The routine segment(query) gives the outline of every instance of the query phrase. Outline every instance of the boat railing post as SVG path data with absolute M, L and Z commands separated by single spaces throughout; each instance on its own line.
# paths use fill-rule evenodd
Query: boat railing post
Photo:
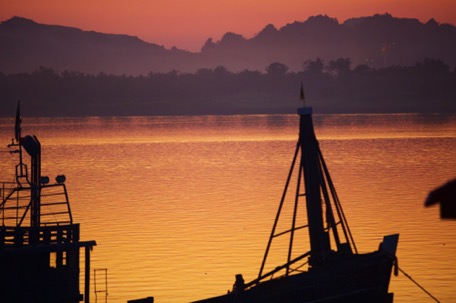
M 86 245 L 88 246 L 85 246 L 85 282 L 84 299 L 84 303 L 90 303 L 90 251 L 92 247 L 90 245 Z

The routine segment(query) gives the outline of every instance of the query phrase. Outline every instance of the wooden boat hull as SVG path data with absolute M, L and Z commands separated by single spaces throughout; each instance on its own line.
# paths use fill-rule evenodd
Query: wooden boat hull
M 280 303 L 310 303 L 319 302 L 324 303 L 355 302 L 392 302 L 393 294 L 388 294 L 388 289 L 394 258 L 380 251 L 366 254 L 340 255 L 333 255 L 325 265 L 302 273 L 263 282 L 246 290 L 234 291 L 222 296 L 196 301 L 200 303 Z

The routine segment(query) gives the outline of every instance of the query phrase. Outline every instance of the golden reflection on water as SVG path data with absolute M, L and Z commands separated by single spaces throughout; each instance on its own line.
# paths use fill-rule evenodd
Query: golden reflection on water
M 298 133 L 298 117 L 294 115 L 259 115 L 247 116 L 60 118 L 24 119 L 23 134 L 32 133 L 38 135 L 43 147 L 43 173 L 51 176 L 66 173 L 74 219 L 81 224 L 81 238 L 85 240 L 95 239 L 99 245 L 93 251 L 92 268 L 108 268 L 109 302 L 125 302 L 130 299 L 154 296 L 156 301 L 164 303 L 185 302 L 225 293 L 233 284 L 235 274 L 242 273 L 247 282 L 256 278 L 291 162 Z M 443 302 L 450 302 L 456 295 L 454 284 L 456 277 L 456 221 L 440 221 L 438 208 L 423 208 L 423 202 L 428 191 L 456 176 L 456 115 L 314 115 L 317 136 L 360 252 L 375 251 L 384 234 L 400 233 L 398 252 L 399 266 Z M 405 276 L 392 277 L 391 291 L 395 292 L 395 302 L 432 301 Z M 13 134 L 13 119 L 0 119 L 1 142 L 9 143 Z M 14 158 L 3 152 L 0 167 L 4 173 Z

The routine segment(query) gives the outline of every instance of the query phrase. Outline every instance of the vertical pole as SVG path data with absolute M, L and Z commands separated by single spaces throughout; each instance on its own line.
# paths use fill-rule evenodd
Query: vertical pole
M 298 176 L 297 189 L 296 187 L 295 199 L 293 215 L 292 221 L 292 225 L 290 231 L 290 239 L 289 246 L 287 263 L 286 268 L 286 275 L 287 277 L 290 271 L 289 267 L 291 260 L 293 245 L 294 235 L 296 223 L 297 211 L 299 201 L 300 189 L 300 184 L 303 170 L 302 167 L 299 167 Z
M 318 142 L 315 136 L 310 108 L 302 108 L 297 111 L 300 115 L 300 127 L 299 140 L 301 147 L 301 161 L 300 166 L 304 171 L 304 183 L 306 195 L 306 204 L 308 220 L 311 251 L 311 256 L 309 263 L 311 266 L 318 265 L 323 259 L 326 253 L 330 250 L 329 243 L 326 239 L 326 234 L 324 230 L 324 226 L 321 201 L 321 176 L 318 155 Z
M 85 282 L 84 299 L 84 303 L 90 303 L 90 250 L 92 248 L 88 245 L 86 246 L 85 247 Z
M 107 269 L 106 267 L 105 274 L 105 295 L 106 293 L 105 298 L 105 303 L 107 303 L 108 289 L 108 280 L 107 273 Z
M 259 273 L 257 281 L 259 284 L 262 274 L 266 261 L 272 241 L 275 236 L 275 232 L 279 219 L 281 212 L 285 199 L 289 184 L 292 176 L 300 146 L 299 141 L 296 146 L 296 148 L 292 163 L 290 169 L 288 176 L 282 196 L 278 211 L 277 212 L 273 227 L 268 242 L 267 246 Z
M 39 141 L 36 136 L 27 136 L 25 142 L 26 146 L 24 146 L 27 151 L 31 157 L 31 180 L 30 184 L 31 190 L 31 200 L 30 204 L 31 210 L 31 217 L 30 215 L 31 223 L 31 227 L 40 228 L 40 196 L 41 186 L 40 182 L 41 172 L 41 146 Z

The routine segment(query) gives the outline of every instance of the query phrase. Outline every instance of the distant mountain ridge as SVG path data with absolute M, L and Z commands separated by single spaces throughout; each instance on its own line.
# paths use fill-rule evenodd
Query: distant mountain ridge
M 166 70 L 170 67 L 160 63 L 181 56 L 185 57 L 186 52 L 177 50 L 167 50 L 163 47 L 143 41 L 134 36 L 105 34 L 91 31 L 83 31 L 77 28 L 39 24 L 31 20 L 19 17 L 14 17 L 0 24 L 0 44 L 4 47 L 0 48 L 0 72 L 31 72 L 41 65 L 58 71 L 71 70 L 95 74 L 101 72 L 117 74 L 136 74 L 148 72 L 154 70 Z
M 283 63 L 295 71 L 302 70 L 304 62 L 319 57 L 326 61 L 342 58 L 351 58 L 352 68 L 364 63 L 375 68 L 395 65 L 411 65 L 426 58 L 440 59 L 452 67 L 456 67 L 456 27 L 448 24 L 440 24 L 432 19 L 424 24 L 416 19 L 396 18 L 388 14 L 365 17 L 353 18 L 341 23 L 327 16 L 313 16 L 302 22 L 295 22 L 278 29 L 269 24 L 255 36 L 247 39 L 236 33 L 226 33 L 220 41 L 207 40 L 200 52 L 193 53 L 175 48 L 167 49 L 162 46 L 145 42 L 134 36 L 106 34 L 69 27 L 40 24 L 26 18 L 14 17 L 0 23 L 0 73 L 32 72 L 42 65 L 58 72 L 69 70 L 93 74 L 101 73 L 135 75 L 171 71 L 194 72 L 201 68 L 213 68 L 224 65 L 230 71 L 255 70 L 264 71 L 266 66 L 275 62 Z

